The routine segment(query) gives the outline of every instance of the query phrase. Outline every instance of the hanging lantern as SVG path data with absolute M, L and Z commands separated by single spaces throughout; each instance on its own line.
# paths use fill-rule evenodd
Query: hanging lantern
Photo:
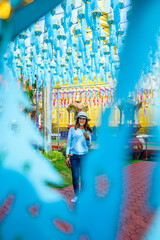
M 90 54 L 91 60 L 91 69 L 93 73 L 94 71 L 94 59 L 95 55 L 92 51 Z
M 64 59 L 62 59 L 61 64 L 61 75 L 63 82 L 64 85 L 65 83 L 65 68 L 66 64 Z
M 116 30 L 116 25 L 115 24 L 111 24 L 110 29 L 109 45 L 110 46 L 115 46 L 117 41 Z
M 52 24 L 53 30 L 58 30 L 60 27 L 60 22 L 55 15 L 54 17 L 53 15 L 52 20 Z
M 108 45 L 105 45 L 104 48 L 104 55 L 109 55 L 110 54 L 110 50 Z
M 62 8 L 65 12 L 66 8 L 66 0 L 63 0 L 62 4 L 61 5 Z M 75 7 L 75 0 L 71 0 L 71 9 L 73 10 Z
M 124 0 L 119 0 L 119 7 L 120 9 L 124 8 Z
M 111 12 L 108 16 L 107 21 L 110 26 L 113 22 L 114 20 L 114 18 L 113 11 L 111 11 Z
M 118 63 L 117 62 L 119 63 L 119 57 L 116 53 L 114 56 L 114 62 Z
M 102 58 L 100 61 L 100 66 L 103 66 L 104 64 L 104 60 Z
M 64 58 L 63 60 L 62 58 L 61 67 L 65 67 L 66 65 Z
M 15 52 L 14 50 L 14 58 L 17 59 L 18 59 L 19 55 L 16 50 Z
M 56 18 L 58 17 L 54 16 L 52 17 L 52 21 L 53 35 L 53 39 L 51 39 L 53 43 L 54 49 L 57 50 L 57 32 L 60 27 L 60 21 Z
M 78 11 L 77 17 L 80 19 L 81 23 L 81 29 L 83 42 L 84 44 L 86 40 L 86 28 L 87 26 L 85 16 L 85 8 L 83 5 Z
M 44 35 L 44 41 L 46 44 L 51 43 L 51 41 L 48 37 L 48 33 L 47 31 Z
M 26 48 L 25 52 L 25 56 L 29 55 L 28 54 L 28 49 Z
M 25 52 L 26 48 L 25 41 L 28 36 L 27 37 L 27 33 L 28 32 L 24 31 L 20 34 L 19 35 L 19 45 L 21 56 L 23 63 L 24 65 L 25 63 Z
M 99 17 L 102 16 L 102 12 L 99 6 L 98 8 L 94 9 L 92 15 L 93 13 L 94 18 L 95 17 L 101 18 Z
M 80 23 L 78 23 L 74 29 L 74 32 L 76 36 L 77 34 L 78 42 L 77 51 L 79 52 L 83 52 L 84 50 L 84 44 L 82 39 L 81 28 Z
M 52 69 L 55 69 L 56 68 L 56 64 L 54 60 L 52 58 L 52 60 L 49 65 L 50 65 L 51 70 Z
M 85 62 L 88 62 L 89 60 L 89 53 L 90 55 L 89 46 L 90 42 L 90 38 L 87 34 L 85 44 L 84 54 L 85 52 Z
M 89 60 L 87 64 L 87 68 L 90 69 L 91 69 L 91 60 Z
M 28 72 L 29 84 L 29 90 L 32 90 L 32 85 L 31 72 L 31 68 L 32 64 L 29 58 L 27 58 L 26 63 L 26 67 L 28 68 Z
M 72 55 L 72 50 L 70 46 L 66 51 L 67 55 L 70 56 Z M 69 59 L 68 60 L 69 62 Z
M 75 67 L 77 69 L 78 83 L 80 82 L 80 63 L 81 62 L 77 61 Z
M 34 32 L 35 30 L 35 35 L 37 36 L 41 36 L 42 33 L 40 25 L 41 24 L 35 23 Z
M 40 65 L 41 70 L 44 70 L 44 65 L 42 61 L 41 63 L 41 67 Z
M 56 12 L 55 9 L 52 9 L 51 11 L 51 15 L 54 16 Z
M 109 37 L 107 40 L 107 45 L 110 46 L 111 46 L 111 43 Z
M 79 59 L 82 59 L 82 53 L 80 51 L 77 56 Z
M 80 20 L 84 18 L 85 18 L 85 9 L 84 4 L 78 11 L 77 16 Z
M 85 45 L 89 45 L 91 41 L 89 35 L 87 35 L 86 38 Z
M 76 62 L 76 54 L 75 50 L 77 46 L 77 37 L 76 39 L 73 35 L 72 42 L 73 46 L 72 50 L 73 64 L 74 66 Z
M 92 34 L 92 51 L 95 53 L 99 52 L 98 51 L 98 41 L 100 37 L 101 32 L 101 28 L 100 17 L 102 13 L 101 12 L 100 8 L 98 7 L 95 9 L 94 10 L 92 14 L 93 16 L 93 26 L 92 31 L 93 29 Z
M 124 33 L 124 28 L 122 24 L 120 24 L 120 26 L 117 32 L 118 37 L 119 36 L 122 36 Z
M 31 62 L 29 58 L 27 58 L 26 65 L 26 66 L 30 68 L 32 66 Z
M 106 39 L 105 33 L 104 33 L 103 29 L 101 29 L 100 42 L 100 55 L 102 58 L 104 51 L 104 42 Z
M 44 54 L 47 53 L 48 47 L 47 49 L 47 44 L 44 42 L 42 49 L 42 51 Z
M 63 55 L 63 54 L 64 50 L 63 52 L 64 46 L 64 41 L 66 38 L 65 33 L 63 29 L 64 28 L 61 28 L 58 33 L 57 39 L 58 37 L 59 41 L 60 53 L 61 58 Z
M 31 62 L 33 58 L 33 49 L 31 47 L 30 52 L 30 58 L 29 56 Z
M 69 60 L 68 53 L 65 58 L 65 60 L 68 64 Z
M 76 39 L 73 35 L 72 39 L 73 47 L 77 47 L 77 37 Z
M 48 32 L 46 32 L 44 36 L 44 43 L 48 44 L 47 45 L 47 49 L 48 57 L 50 59 L 52 59 L 52 50 L 51 39 L 49 39 L 48 34 Z
M 19 58 L 17 61 L 16 67 L 17 65 L 17 68 L 22 68 L 22 64 Z
M 79 35 L 81 32 L 81 27 L 79 22 L 75 27 L 74 30 L 75 35 Z
M 36 52 L 38 56 L 41 52 L 41 46 L 40 37 L 42 33 L 40 25 L 37 23 L 36 23 L 34 28 L 35 34 L 35 42 Z
M 100 40 L 105 41 L 106 39 L 105 33 L 102 28 L 101 31 Z
M 19 39 L 27 40 L 25 39 L 28 38 L 27 32 L 25 31 L 21 32 L 19 35 Z
M 21 59 L 17 59 L 16 68 L 17 66 L 17 71 L 16 75 L 17 79 L 20 79 L 21 77 L 22 68 L 22 64 L 20 60 Z

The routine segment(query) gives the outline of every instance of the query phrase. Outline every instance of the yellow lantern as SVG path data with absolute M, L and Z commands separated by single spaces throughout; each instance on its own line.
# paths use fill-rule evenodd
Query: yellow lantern
M 9 2 L 10 1 L 5 0 L 1 0 L 0 5 L 0 18 L 3 19 L 8 19 L 10 17 L 11 11 L 11 6 Z

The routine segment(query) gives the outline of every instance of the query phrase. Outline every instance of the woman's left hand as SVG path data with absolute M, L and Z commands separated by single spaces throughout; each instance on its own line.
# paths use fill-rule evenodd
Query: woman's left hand
M 84 133 L 85 138 L 88 140 L 90 139 L 89 135 L 86 130 Z

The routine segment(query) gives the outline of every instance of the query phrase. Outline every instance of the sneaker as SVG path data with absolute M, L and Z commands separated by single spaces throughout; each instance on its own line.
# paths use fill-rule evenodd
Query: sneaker
M 71 200 L 72 203 L 76 203 L 78 201 L 78 197 L 76 196 L 72 199 Z

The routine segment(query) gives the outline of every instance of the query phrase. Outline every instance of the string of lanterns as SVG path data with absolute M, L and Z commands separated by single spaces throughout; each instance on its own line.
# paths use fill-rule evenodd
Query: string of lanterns
M 114 99 L 114 94 L 115 94 L 114 90 L 107 87 L 103 87 L 103 86 L 99 88 L 96 87 L 92 88 L 80 88 L 76 89 L 60 90 L 59 93 L 59 102 L 61 107 L 67 107 L 71 102 L 75 102 L 77 99 L 82 102 L 83 102 L 88 105 L 93 106 L 106 106 L 113 103 Z M 56 89 L 55 91 L 54 89 L 52 97 L 53 101 L 53 107 L 57 107 L 57 97 L 58 93 Z
M 158 98 L 159 95 L 160 97 L 159 91 L 155 89 L 141 89 L 143 88 L 136 90 L 134 94 L 134 98 L 135 102 L 141 102 L 145 105 L 154 104 L 156 104 L 156 102 Z
M 35 75 L 37 76 L 39 88 L 42 84 L 43 79 L 46 87 L 51 78 L 53 87 L 57 82 L 60 86 L 63 84 L 72 85 L 75 78 L 78 78 L 78 84 L 82 83 L 84 76 L 86 85 L 90 79 L 94 81 L 96 78 L 96 82 L 103 81 L 113 87 L 116 76 L 117 77 L 119 65 L 119 55 L 121 50 L 124 31 L 122 26 L 120 23 L 120 12 L 124 5 L 122 0 L 116 4 L 117 1 L 111 1 L 111 14 L 108 15 L 107 23 L 108 33 L 102 28 L 100 19 L 102 13 L 97 0 L 86 1 L 82 1 L 82 7 L 78 10 L 77 17 L 78 22 L 73 28 L 72 11 L 75 7 L 75 0 L 66 0 L 61 5 L 64 12 L 63 17 L 59 20 L 56 15 L 54 10 L 50 11 L 45 17 L 45 22 L 44 35 L 42 32 L 41 25 L 37 23 L 32 25 L 26 32 L 22 32 L 15 40 L 16 41 L 10 43 L 7 53 L 4 57 L 8 65 L 12 70 L 14 75 L 18 80 L 23 74 L 23 85 L 27 81 L 29 81 L 30 90 L 35 82 Z M 29 36 L 30 40 L 30 49 L 25 45 Z M 90 29 L 90 34 L 88 29 Z

